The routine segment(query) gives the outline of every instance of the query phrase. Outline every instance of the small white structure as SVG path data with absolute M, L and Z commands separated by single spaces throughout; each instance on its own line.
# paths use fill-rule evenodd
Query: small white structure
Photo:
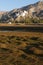
M 12 24 L 10 21 L 8 24 Z

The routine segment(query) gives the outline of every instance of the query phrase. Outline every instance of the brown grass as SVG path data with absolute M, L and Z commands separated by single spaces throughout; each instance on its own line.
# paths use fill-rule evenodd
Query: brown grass
M 0 65 L 43 65 L 43 33 L 35 32 L 0 32 Z

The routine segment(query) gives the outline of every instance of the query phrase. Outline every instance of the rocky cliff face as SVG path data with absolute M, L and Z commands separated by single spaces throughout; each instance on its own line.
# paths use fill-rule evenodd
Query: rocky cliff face
M 24 7 L 17 9 L 13 9 L 12 11 L 0 14 L 0 21 L 3 22 L 7 22 L 7 23 L 12 20 L 13 21 L 16 19 L 20 19 L 21 15 L 23 18 L 29 17 L 27 16 L 31 17 L 35 18 L 34 17 L 38 18 L 43 19 L 43 2 L 39 2 L 41 1 L 38 2 L 34 4 L 28 5 Z

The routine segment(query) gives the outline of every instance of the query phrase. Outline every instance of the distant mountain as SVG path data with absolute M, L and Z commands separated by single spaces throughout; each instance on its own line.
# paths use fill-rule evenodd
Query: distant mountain
M 22 18 L 30 17 L 28 18 L 36 18 L 43 19 L 43 2 L 40 1 L 34 4 L 28 5 L 18 9 L 13 9 L 12 11 L 6 12 L 0 12 L 0 21 L 3 22 L 7 22 L 8 23 L 10 21 L 19 20 L 17 21 L 22 20 L 19 18 L 23 17 Z

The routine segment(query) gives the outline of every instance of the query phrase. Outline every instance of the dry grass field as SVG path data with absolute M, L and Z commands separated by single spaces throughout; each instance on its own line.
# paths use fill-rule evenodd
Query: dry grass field
M 0 32 L 0 65 L 43 65 L 43 33 L 39 32 Z

